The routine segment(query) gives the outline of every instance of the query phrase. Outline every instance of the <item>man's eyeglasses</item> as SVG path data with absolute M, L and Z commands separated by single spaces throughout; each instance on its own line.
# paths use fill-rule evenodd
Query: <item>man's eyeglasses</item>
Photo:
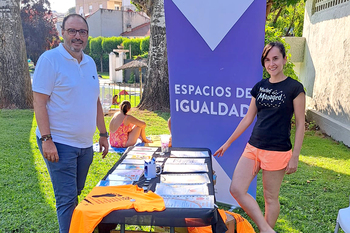
M 77 30 L 72 28 L 68 28 L 70 29 L 63 29 L 67 31 L 70 36 L 75 36 L 78 31 L 79 33 L 79 35 L 83 37 L 86 37 L 88 34 L 88 30 L 82 29 Z

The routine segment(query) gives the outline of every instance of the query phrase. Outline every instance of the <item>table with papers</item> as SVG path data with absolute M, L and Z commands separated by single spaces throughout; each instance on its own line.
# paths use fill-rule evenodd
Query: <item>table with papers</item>
M 215 196 L 213 182 L 213 174 L 210 149 L 201 148 L 170 148 L 170 152 L 166 153 L 161 153 L 160 148 L 152 147 L 129 147 L 116 163 L 99 183 L 98 186 L 112 186 L 128 184 L 133 184 L 143 188 L 146 192 L 150 190 L 159 195 L 164 199 L 166 209 L 162 211 L 146 212 L 138 212 L 133 209 L 117 210 L 113 211 L 103 218 L 98 227 L 100 232 L 109 232 L 109 230 L 114 229 L 117 224 L 121 224 L 121 232 L 125 232 L 125 225 L 164 226 L 170 227 L 170 231 L 174 233 L 174 227 L 198 227 L 211 225 L 214 232 L 225 232 L 225 226 L 215 206 Z M 161 165 L 162 169 L 161 174 L 152 179 L 146 179 L 143 174 L 144 168 L 144 162 L 153 158 L 154 163 Z

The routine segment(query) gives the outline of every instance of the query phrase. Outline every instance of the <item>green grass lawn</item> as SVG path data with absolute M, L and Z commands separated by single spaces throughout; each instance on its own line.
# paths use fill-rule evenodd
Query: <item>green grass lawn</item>
M 35 133 L 36 123 L 33 110 L 0 110 L 0 143 L 1 147 L 0 162 L 0 233 L 17 232 L 57 232 L 58 227 L 55 210 L 54 197 L 49 176 L 44 162 L 36 144 Z M 281 211 L 275 230 L 279 232 L 295 232 L 314 233 L 333 232 L 338 209 L 349 206 L 350 168 L 350 152 L 349 148 L 326 137 L 316 131 L 307 131 L 301 153 L 299 167 L 297 173 L 285 177 L 280 193 Z M 113 153 L 108 155 L 106 159 L 101 159 L 100 154 L 96 154 L 87 178 L 86 186 L 81 196 L 80 200 L 93 188 L 119 158 L 118 154 Z M 146 121 L 147 125 L 146 131 L 147 135 L 168 134 L 167 121 L 169 113 L 132 110 L 131 114 Z M 261 173 L 258 174 L 258 181 L 257 200 L 260 206 L 263 207 L 263 198 L 261 182 Z M 242 210 L 237 209 L 233 211 L 240 213 L 249 220 Z M 110 116 L 105 118 L 107 126 L 111 118 Z M 97 132 L 94 138 L 94 142 L 98 142 Z
M 98 74 L 102 76 L 103 79 L 109 79 L 109 72 L 98 72 Z

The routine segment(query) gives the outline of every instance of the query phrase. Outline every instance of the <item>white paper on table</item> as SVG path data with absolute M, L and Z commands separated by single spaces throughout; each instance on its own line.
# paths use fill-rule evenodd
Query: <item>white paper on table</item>
M 214 197 L 213 195 L 199 196 L 190 196 L 180 195 L 178 196 L 163 196 L 164 201 L 166 208 L 214 208 Z
M 108 180 L 120 180 L 124 181 L 128 180 L 133 181 L 138 181 L 143 173 L 143 170 L 138 170 L 134 169 L 136 170 L 115 170 L 105 179 Z
M 196 174 L 161 174 L 160 177 L 160 181 L 161 183 L 176 184 L 197 184 L 210 183 L 210 180 L 208 175 L 206 174 L 208 173 L 200 173 Z
M 191 165 L 183 164 L 171 164 L 165 163 L 163 170 L 163 172 L 167 172 L 182 173 L 187 173 L 192 172 L 190 173 L 203 172 L 208 172 L 208 168 L 207 164 L 189 164 Z
M 144 164 L 140 165 L 134 164 L 119 164 L 116 168 L 116 170 L 132 170 L 130 169 L 144 170 Z
M 208 151 L 171 151 L 170 157 L 185 157 L 183 158 L 190 157 L 209 157 L 209 155 Z
M 129 177 L 114 175 L 111 174 L 107 176 L 106 180 L 109 181 L 133 181 L 133 178 L 131 177 Z
M 140 165 L 144 165 L 144 160 L 136 159 L 124 159 L 121 164 L 125 164 Z
M 138 169 L 128 170 L 116 169 L 110 174 L 122 176 L 134 177 L 141 176 L 143 172 L 143 170 Z
M 135 153 L 131 153 L 129 152 L 125 158 L 126 159 L 144 160 L 151 160 L 153 156 L 153 152 L 145 152 Z
M 128 185 L 133 183 L 133 181 L 124 181 L 116 180 L 118 181 L 110 180 L 102 180 L 96 185 L 99 186 L 115 186 L 124 185 Z
M 158 147 L 135 147 L 129 152 L 134 152 L 138 151 L 137 152 L 141 151 L 146 152 L 153 152 L 157 151 Z
M 167 159 L 165 164 L 205 164 L 205 160 L 204 158 L 202 159 L 197 159 L 181 158 L 169 158 Z
M 156 160 L 157 163 L 163 163 L 166 158 L 164 157 L 157 157 Z
M 161 196 L 171 195 L 175 195 L 179 194 L 184 195 L 209 195 L 209 192 L 207 184 L 193 184 L 185 185 L 175 184 L 171 184 L 157 183 L 155 191 L 155 193 Z

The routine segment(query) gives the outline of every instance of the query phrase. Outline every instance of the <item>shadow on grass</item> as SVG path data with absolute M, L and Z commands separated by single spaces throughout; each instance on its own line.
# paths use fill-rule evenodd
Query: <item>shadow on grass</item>
M 167 121 L 168 121 L 168 120 L 170 117 L 170 112 L 166 112 L 156 111 L 155 112 L 157 115 L 158 116 L 162 118 Z
M 303 149 L 302 149 L 306 156 L 322 158 L 327 158 L 339 160 L 350 160 L 350 149 L 342 143 L 334 140 L 328 136 L 326 136 L 319 131 L 308 131 L 304 134 L 307 135 L 304 140 Z M 333 149 L 336 148 L 336 150 Z
M 46 197 L 42 185 L 51 185 L 46 168 L 42 169 L 45 165 L 37 148 L 35 139 L 33 123 L 34 119 L 34 114 L 32 110 L 0 110 L 0 129 L 1 127 L 0 141 L 1 148 L 0 161 L 0 232 L 58 232 L 58 227 L 54 205 L 53 195 Z M 41 177 L 48 177 L 48 181 L 44 184 Z M 47 188 L 52 189 L 50 186 Z

